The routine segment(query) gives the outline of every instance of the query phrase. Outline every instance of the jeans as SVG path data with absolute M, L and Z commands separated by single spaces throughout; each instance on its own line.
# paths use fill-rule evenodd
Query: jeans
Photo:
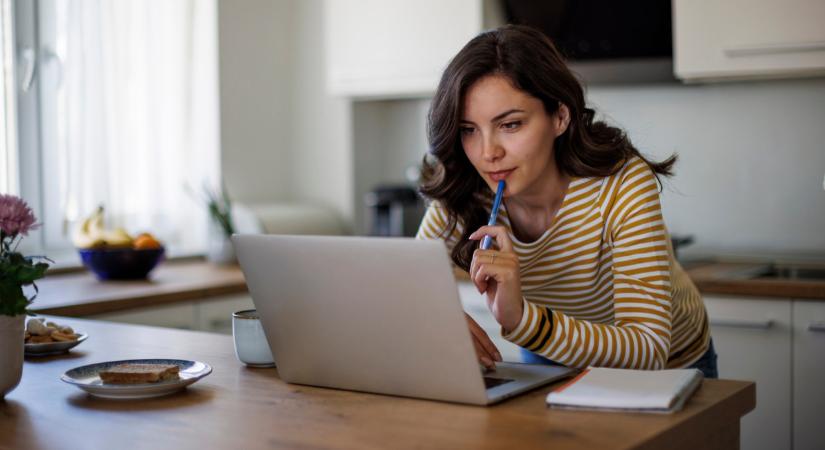
M 713 344 L 713 341 L 711 337 L 708 349 L 703 356 L 689 367 L 698 369 L 703 373 L 705 378 L 718 378 L 717 357 Z M 556 365 L 562 365 L 551 360 L 522 348 L 521 349 L 522 362 L 533 364 Z
M 718 379 L 718 369 L 717 362 L 718 356 L 715 351 L 712 338 L 710 340 L 708 349 L 703 356 L 689 367 L 698 369 L 703 372 L 705 378 Z

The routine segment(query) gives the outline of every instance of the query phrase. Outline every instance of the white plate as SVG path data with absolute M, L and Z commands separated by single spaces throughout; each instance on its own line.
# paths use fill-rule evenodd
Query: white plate
M 68 371 L 61 376 L 62 381 L 76 386 L 94 396 L 115 399 L 136 399 L 156 397 L 170 394 L 178 391 L 206 376 L 212 372 L 212 367 L 204 362 L 173 359 L 139 359 L 132 360 L 111 361 L 87 365 L 75 368 Z M 101 371 L 120 364 L 172 364 L 180 366 L 179 379 L 175 380 L 162 381 L 155 383 L 118 384 L 106 384 L 102 382 L 98 374 Z
M 78 337 L 76 340 L 70 341 L 43 343 L 25 343 L 25 355 L 30 356 L 44 356 L 64 353 L 87 339 L 88 335 L 85 333 L 77 333 Z

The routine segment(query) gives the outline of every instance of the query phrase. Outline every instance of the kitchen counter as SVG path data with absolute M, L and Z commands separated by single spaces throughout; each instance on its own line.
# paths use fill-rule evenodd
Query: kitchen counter
M 544 398 L 555 385 L 543 387 L 491 407 L 470 406 L 287 384 L 279 379 L 277 369 L 248 369 L 236 360 L 231 336 L 75 319 L 55 319 L 89 335 L 89 339 L 65 355 L 26 359 L 21 384 L 0 403 L 0 448 L 27 449 L 70 448 L 131 448 L 160 449 L 247 448 L 479 448 L 654 449 L 739 448 L 740 418 L 755 407 L 755 385 L 751 382 L 726 380 L 706 380 L 682 411 L 671 415 L 566 411 L 546 408 Z M 177 358 L 203 361 L 213 366 L 214 372 L 182 392 L 170 396 L 151 399 L 114 401 L 97 399 L 58 379 L 66 370 L 89 363 L 132 358 Z
M 802 300 L 825 300 L 825 279 L 761 278 L 753 276 L 768 268 L 769 264 L 759 263 L 709 262 L 692 265 L 686 269 L 690 277 L 702 294 L 717 294 L 737 296 L 772 297 L 776 298 Z M 825 266 L 819 265 L 810 265 L 814 269 L 825 271 Z
M 151 306 L 157 306 L 186 301 L 201 300 L 221 295 L 247 292 L 246 281 L 238 265 L 218 266 L 200 260 L 179 262 L 166 262 L 153 271 L 148 280 L 118 281 L 99 281 L 90 272 L 84 271 L 49 275 L 37 282 L 39 293 L 31 309 L 37 313 L 79 317 Z
M 79 317 L 189 301 L 205 300 L 216 296 L 247 292 L 245 279 L 238 265 L 216 266 L 200 260 L 179 262 L 166 262 L 154 271 L 149 280 L 99 282 L 92 274 L 84 271 L 49 275 L 37 283 L 40 291 L 31 309 L 38 313 Z M 703 294 L 720 294 L 738 296 L 773 297 L 783 299 L 825 300 L 825 280 L 816 281 L 787 279 L 745 279 L 742 275 L 765 265 L 759 264 L 716 262 L 693 263 L 687 270 L 691 278 Z M 456 269 L 455 275 L 458 280 L 469 280 L 465 272 Z

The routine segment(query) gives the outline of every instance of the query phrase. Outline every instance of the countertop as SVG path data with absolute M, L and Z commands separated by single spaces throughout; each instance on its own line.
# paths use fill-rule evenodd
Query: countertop
M 153 271 L 148 280 L 120 281 L 99 281 L 91 273 L 84 271 L 48 275 L 37 282 L 39 293 L 30 309 L 38 313 L 78 317 L 150 306 L 154 306 L 192 300 L 205 299 L 215 296 L 247 292 L 246 281 L 238 265 L 218 266 L 200 260 L 179 262 L 166 262 Z
M 767 268 L 771 264 L 761 263 L 731 262 L 700 262 L 689 265 L 685 268 L 690 277 L 702 294 L 707 294 L 805 300 L 825 300 L 825 279 L 813 280 L 778 278 L 753 278 L 754 275 Z M 825 265 L 813 264 L 808 264 L 807 267 L 825 270 Z
M 87 448 L 203 449 L 208 448 L 481 448 L 656 449 L 739 448 L 740 418 L 756 406 L 754 382 L 706 379 L 682 411 L 670 415 L 568 411 L 546 408 L 544 398 L 555 385 L 540 388 L 491 407 L 470 406 L 287 384 L 279 379 L 277 369 L 248 369 L 236 360 L 231 336 L 75 319 L 60 318 L 55 319 L 89 335 L 88 339 L 66 355 L 26 359 L 21 383 L 0 404 L 0 448 L 18 449 Z M 133 358 L 176 358 L 202 361 L 213 366 L 213 373 L 178 394 L 152 399 L 114 401 L 97 399 L 58 379 L 66 370 L 90 363 Z
M 167 262 L 153 271 L 149 280 L 127 281 L 99 281 L 90 273 L 83 271 L 48 275 L 38 282 L 39 293 L 31 309 L 37 313 L 81 317 L 97 314 L 194 300 L 205 300 L 215 296 L 248 292 L 242 271 L 237 265 L 217 266 L 201 260 L 178 262 Z M 825 281 L 784 280 L 778 279 L 745 279 L 742 275 L 765 265 L 762 264 L 718 262 L 707 262 L 688 265 L 686 269 L 694 282 L 703 294 L 810 300 L 825 300 Z M 466 272 L 456 270 L 455 275 L 458 280 L 468 280 Z

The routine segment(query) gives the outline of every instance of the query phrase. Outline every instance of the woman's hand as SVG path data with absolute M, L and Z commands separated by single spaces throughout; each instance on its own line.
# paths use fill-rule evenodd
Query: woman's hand
M 476 352 L 480 363 L 489 369 L 495 369 L 495 361 L 502 361 L 501 355 L 497 348 L 493 343 L 487 334 L 475 321 L 472 317 L 465 313 L 466 318 Z
M 486 235 L 490 235 L 494 240 L 499 250 L 490 249 L 486 250 L 477 249 L 474 253 L 470 268 L 470 277 L 480 293 L 486 293 L 488 306 L 496 320 L 504 327 L 505 332 L 509 332 L 516 328 L 520 322 L 523 310 L 518 258 L 504 226 L 483 226 L 468 237 L 474 240 L 480 240 Z

